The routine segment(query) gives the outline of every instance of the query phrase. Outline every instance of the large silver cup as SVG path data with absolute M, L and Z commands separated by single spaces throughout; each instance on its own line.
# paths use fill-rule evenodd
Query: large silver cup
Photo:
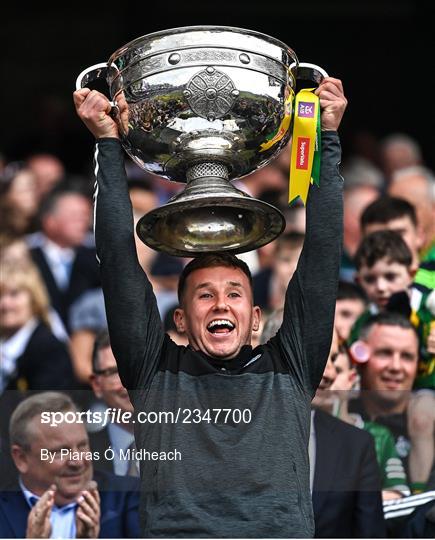
M 245 252 L 262 246 L 277 237 L 284 228 L 284 218 L 277 209 L 238 190 L 229 182 L 268 164 L 289 141 L 293 100 L 299 63 L 295 54 L 287 45 L 267 35 L 244 29 L 214 26 L 198 26 L 166 30 L 141 37 L 118 49 L 107 62 L 86 68 L 78 77 L 76 85 L 78 89 L 101 77 L 107 81 L 124 149 L 141 168 L 171 180 L 188 183 L 185 190 L 171 199 L 167 204 L 143 216 L 137 224 L 137 233 L 143 242 L 155 249 L 179 256 L 192 256 L 211 251 Z M 122 93 L 128 105 L 128 123 L 121 123 L 115 104 Z

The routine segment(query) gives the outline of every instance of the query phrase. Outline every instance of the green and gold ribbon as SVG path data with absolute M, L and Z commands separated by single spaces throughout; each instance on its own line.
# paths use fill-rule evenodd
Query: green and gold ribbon
M 290 171 L 289 194 L 289 205 L 299 197 L 306 204 L 310 183 L 314 183 L 319 186 L 320 172 L 321 138 L 320 110 L 319 99 L 314 93 L 314 89 L 301 89 L 296 96 L 295 104 Z

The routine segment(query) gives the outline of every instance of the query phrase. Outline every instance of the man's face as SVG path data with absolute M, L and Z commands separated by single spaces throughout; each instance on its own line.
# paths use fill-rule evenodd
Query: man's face
M 253 330 L 258 330 L 260 318 L 260 308 L 253 306 L 252 293 L 248 278 L 241 269 L 222 266 L 195 270 L 187 278 L 182 307 L 175 311 L 174 320 L 179 332 L 186 332 L 191 347 L 215 358 L 230 359 L 236 356 L 243 346 L 251 344 L 251 334 Z
M 429 196 L 429 191 L 426 179 L 418 174 L 411 174 L 399 181 L 392 182 L 388 189 L 389 196 L 400 197 L 408 201 L 415 207 L 417 214 L 417 220 L 423 231 L 426 236 L 425 241 L 429 244 L 433 239 L 427 236 L 433 229 L 433 224 L 435 216 L 435 207 Z
M 390 230 L 399 234 L 405 242 L 413 255 L 414 260 L 418 260 L 418 253 L 423 244 L 423 236 L 421 232 L 414 224 L 408 216 L 404 216 L 390 221 L 386 223 L 371 223 L 364 227 L 364 237 L 374 232 L 382 230 Z
M 361 299 L 345 298 L 336 301 L 334 325 L 340 338 L 346 340 L 349 338 L 350 332 L 353 325 L 358 318 L 365 310 L 365 304 Z
M 332 406 L 334 399 L 334 395 L 331 388 L 337 377 L 337 371 L 335 365 L 335 361 L 339 353 L 338 340 L 337 333 L 334 331 L 331 347 L 326 365 L 322 377 L 321 381 L 318 387 L 314 398 L 311 404 L 315 407 L 328 409 Z
M 61 459 L 60 450 L 66 449 L 76 452 L 89 452 L 89 443 L 87 434 L 83 424 L 77 423 L 61 423 L 56 426 L 41 423 L 41 419 L 38 415 L 30 422 L 29 429 L 31 443 L 29 450 L 25 450 L 15 444 L 12 448 L 12 453 L 14 461 L 21 475 L 25 487 L 40 497 L 54 483 L 57 487 L 55 501 L 56 505 L 64 505 L 74 501 L 82 490 L 87 488 L 93 474 L 92 461 L 85 459 L 70 460 L 67 456 Z M 47 449 L 52 452 L 56 452 L 56 456 L 53 462 L 41 459 L 41 449 Z
M 396 406 L 400 408 L 401 404 L 406 402 L 408 395 L 412 388 L 417 371 L 418 353 L 418 338 L 413 330 L 395 326 L 374 324 L 366 340 L 370 353 L 369 361 L 362 366 L 361 373 L 362 390 L 367 392 L 367 399 L 374 398 L 380 399 L 391 407 Z
M 274 273 L 280 285 L 282 284 L 286 288 L 296 269 L 302 248 L 292 248 L 286 246 L 278 250 L 275 257 L 274 269 Z
M 358 283 L 361 285 L 370 301 L 374 303 L 381 309 L 385 308 L 392 294 L 402 291 L 406 291 L 412 282 L 412 273 L 406 266 L 397 262 L 393 262 L 386 258 L 380 259 L 371 267 L 363 265 L 359 270 L 357 276 Z
M 94 392 L 97 397 L 102 399 L 111 408 L 119 409 L 123 412 L 133 412 L 133 407 L 129 398 L 128 392 L 122 384 L 119 376 L 116 361 L 110 346 L 100 350 L 98 354 L 98 373 L 93 374 L 91 381 Z
M 76 247 L 82 243 L 89 228 L 91 221 L 91 203 L 84 197 L 77 194 L 66 194 L 59 199 L 53 212 L 45 218 L 43 228 L 47 236 L 62 247 Z

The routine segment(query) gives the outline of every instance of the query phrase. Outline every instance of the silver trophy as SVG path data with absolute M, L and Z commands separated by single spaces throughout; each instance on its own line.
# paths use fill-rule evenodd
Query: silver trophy
M 216 26 L 197 26 L 166 30 L 140 37 L 117 50 L 106 63 L 90 66 L 79 75 L 75 86 L 80 89 L 98 78 L 106 78 L 124 149 L 141 168 L 175 182 L 186 182 L 186 188 L 167 203 L 143 216 L 137 224 L 137 234 L 143 242 L 154 249 L 174 255 L 191 257 L 205 252 L 216 251 L 245 252 L 267 244 L 281 233 L 285 224 L 282 214 L 274 207 L 235 188 L 230 182 L 270 163 L 289 141 L 295 89 L 299 74 L 317 85 L 326 74 L 319 67 L 309 64 L 300 64 L 293 50 L 277 39 L 251 30 Z M 128 106 L 128 122 L 122 123 L 116 104 L 122 94 Z

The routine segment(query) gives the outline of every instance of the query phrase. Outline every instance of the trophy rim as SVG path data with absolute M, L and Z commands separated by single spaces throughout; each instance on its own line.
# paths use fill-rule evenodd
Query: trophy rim
M 194 31 L 202 31 L 219 30 L 252 36 L 266 41 L 282 50 L 283 48 L 289 56 L 294 60 L 294 63 L 299 64 L 298 58 L 294 50 L 281 40 L 267 34 L 254 30 L 239 27 L 220 25 L 195 25 L 191 26 L 187 26 L 161 30 L 140 36 L 128 42 L 112 53 L 107 63 L 109 67 L 114 61 L 130 49 L 135 47 L 146 38 L 150 40 L 155 38 L 177 34 L 182 34 Z M 281 61 L 279 58 L 276 59 Z

